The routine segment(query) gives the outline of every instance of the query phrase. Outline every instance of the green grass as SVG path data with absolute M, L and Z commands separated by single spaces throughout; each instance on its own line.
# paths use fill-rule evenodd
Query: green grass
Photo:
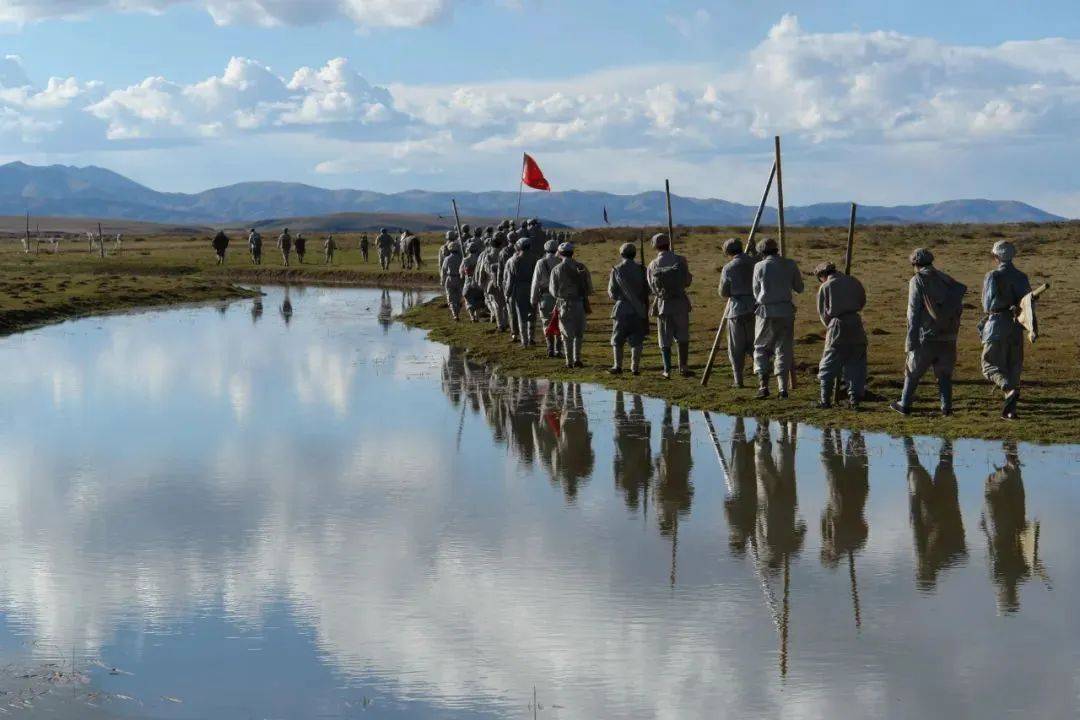
M 612 376 L 605 371 L 611 365 L 609 303 L 604 292 L 609 267 L 616 262 L 619 243 L 636 239 L 637 231 L 609 230 L 583 232 L 577 257 L 590 268 L 597 291 L 582 354 L 586 368 L 567 371 L 559 360 L 548 359 L 542 348 L 521 349 L 487 324 L 452 323 L 444 303 L 437 300 L 406 313 L 405 322 L 429 329 L 434 340 L 467 349 L 472 357 L 495 363 L 506 373 L 587 382 L 663 398 L 692 408 L 714 410 L 732 414 L 881 431 L 895 435 L 930 434 L 952 437 L 1012 439 L 1042 443 L 1080 441 L 1080 326 L 1072 319 L 1080 315 L 1080 295 L 1065 273 L 1080 259 L 1080 225 L 1067 224 L 990 227 L 881 227 L 859 231 L 853 271 L 866 284 L 869 301 L 864 317 L 870 337 L 870 399 L 860 411 L 810 409 L 817 392 L 816 371 L 824 333 L 815 311 L 817 280 L 806 276 L 807 291 L 797 300 L 796 353 L 799 387 L 788 400 L 773 399 L 757 401 L 754 388 L 734 390 L 722 347 L 709 388 L 702 388 L 698 381 L 724 308 L 716 290 L 723 258 L 719 248 L 725 237 L 745 234 L 745 229 L 697 229 L 679 237 L 677 251 L 688 256 L 694 274 L 691 363 L 699 378 L 663 380 L 655 339 L 647 345 L 642 377 Z M 888 409 L 887 402 L 898 398 L 902 377 L 907 282 L 911 272 L 907 256 L 919 244 L 933 248 L 940 267 L 970 287 L 959 350 L 953 417 L 945 420 L 936 413 L 936 387 L 931 376 L 921 385 L 915 414 L 905 418 Z M 1018 266 L 1036 283 L 1053 281 L 1040 306 L 1043 336 L 1035 346 L 1028 346 L 1021 420 L 1011 422 L 1000 419 L 1000 396 L 979 374 L 980 344 L 975 327 L 978 320 L 982 275 L 993 266 L 987 250 L 1002 236 L 1013 240 L 1019 248 Z M 841 263 L 846 234 L 844 230 L 799 229 L 788 235 L 788 254 L 798 260 L 804 273 L 826 258 Z
M 864 316 L 870 336 L 870 391 L 876 396 L 859 412 L 810 410 L 823 331 L 814 311 L 816 280 L 807 276 L 807 292 L 798 298 L 797 355 L 799 387 L 790 400 L 755 401 L 752 389 L 732 391 L 728 367 L 721 361 L 707 390 L 696 379 L 663 381 L 654 341 L 647 346 L 644 376 L 614 378 L 605 372 L 610 363 L 610 305 L 603 293 L 609 267 L 616 262 L 618 245 L 638 239 L 637 229 L 590 230 L 578 235 L 579 257 L 592 271 L 597 294 L 584 349 L 585 369 L 568 371 L 541 351 L 512 347 L 505 335 L 492 334 L 488 324 L 452 323 L 439 301 L 412 310 L 406 321 L 431 330 L 432 339 L 468 349 L 473 356 L 497 363 L 508 373 L 592 382 L 659 397 L 695 408 L 905 434 L 921 433 L 960 437 L 1005 438 L 1047 443 L 1080 441 L 1080 323 L 1080 290 L 1068 277 L 1080 259 L 1080 223 L 1050 225 L 884 227 L 859 229 L 853 270 L 867 287 L 869 304 Z M 235 237 L 225 267 L 217 267 L 208 237 L 125 239 L 123 253 L 104 258 L 89 254 L 84 239 L 63 242 L 61 253 L 25 254 L 11 241 L 0 252 L 0 334 L 82 315 L 186 302 L 225 300 L 250 294 L 236 283 L 296 283 L 368 286 L 432 286 L 435 282 L 436 235 L 424 235 L 425 269 L 380 271 L 374 251 L 366 264 L 361 261 L 356 235 L 340 235 L 335 266 L 322 265 L 321 239 L 309 238 L 308 263 L 284 268 L 271 240 L 264 238 L 264 265 L 251 266 L 243 239 Z M 906 419 L 887 410 L 885 403 L 898 395 L 902 372 L 908 254 L 918 244 L 933 248 L 938 266 L 967 284 L 971 290 L 960 345 L 954 418 L 946 420 L 934 415 L 935 391 L 932 381 L 922 386 L 916 415 Z M 999 419 L 1000 398 L 979 375 L 978 306 L 982 275 L 992 266 L 987 250 L 994 241 L 1010 238 L 1019 248 L 1018 266 L 1036 283 L 1053 281 L 1041 304 L 1042 340 L 1028 349 L 1021 420 L 1011 423 Z M 745 236 L 746 228 L 699 228 L 680 231 L 676 250 L 688 256 L 694 274 L 691 365 L 700 373 L 724 308 L 715 291 L 724 259 L 719 247 L 726 236 Z M 820 260 L 842 261 L 845 229 L 795 229 L 788 234 L 788 251 L 806 274 Z

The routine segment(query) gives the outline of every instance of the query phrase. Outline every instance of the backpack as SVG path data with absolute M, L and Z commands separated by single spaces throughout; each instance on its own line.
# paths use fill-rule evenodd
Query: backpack
M 967 291 L 967 287 L 943 272 L 935 271 L 933 275 L 925 276 L 923 284 L 923 298 L 924 306 L 931 319 L 931 335 L 938 337 L 956 336 L 959 332 L 963 310 L 963 301 Z
M 685 295 L 685 281 L 682 262 L 671 265 L 656 267 L 652 273 L 658 296 L 662 300 L 680 298 Z

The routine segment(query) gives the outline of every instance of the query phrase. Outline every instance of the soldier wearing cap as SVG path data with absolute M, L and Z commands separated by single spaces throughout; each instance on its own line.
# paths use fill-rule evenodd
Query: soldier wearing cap
M 501 279 L 503 266 L 500 257 L 506 239 L 504 231 L 500 230 L 491 238 L 489 247 L 482 252 L 478 261 L 477 278 L 480 285 L 484 290 L 487 304 L 490 314 L 492 323 L 496 324 L 498 331 L 503 333 L 507 328 L 507 311 L 505 297 L 503 293 Z
M 513 338 L 520 341 L 523 347 L 535 344 L 535 336 L 533 331 L 534 315 L 531 299 L 532 279 L 535 266 L 535 260 L 530 252 L 531 241 L 526 237 L 517 240 L 514 254 L 507 263 L 504 272 L 504 287 L 509 312 L 516 317 L 517 336 Z
M 901 399 L 890 404 L 891 408 L 903 415 L 909 415 L 921 377 L 932 368 L 937 379 L 942 415 L 949 416 L 952 412 L 952 378 L 956 361 L 956 347 L 962 309 L 962 300 L 967 288 L 933 266 L 934 256 L 930 249 L 916 248 L 909 258 L 915 272 L 909 283 L 907 318 L 908 329 L 905 345 L 906 354 L 905 377 Z
M 535 265 L 531 286 L 531 302 L 536 310 L 544 333 L 547 347 L 548 356 L 553 358 L 560 355 L 559 334 L 554 326 L 550 324 L 555 305 L 555 298 L 550 294 L 549 287 L 551 271 L 563 260 L 557 255 L 558 245 L 554 240 L 548 240 L 544 245 L 545 255 Z
M 1032 290 L 1028 276 L 1012 264 L 1017 251 L 1012 243 L 1002 240 L 994 244 L 991 253 L 999 265 L 985 275 L 982 297 L 983 306 L 986 316 L 980 325 L 980 332 L 983 345 L 981 364 L 983 376 L 1003 392 L 1005 397 L 1002 416 L 1007 419 L 1016 419 L 1020 389 L 1020 382 L 1024 356 L 1023 328 L 1017 320 L 1021 300 Z
M 395 245 L 393 238 L 388 233 L 386 228 L 381 228 L 379 234 L 376 239 L 376 246 L 378 251 L 381 267 L 384 271 L 389 270 Z
M 463 261 L 460 242 L 454 241 L 447 244 L 447 253 L 441 267 L 442 282 L 449 308 L 454 321 L 459 321 L 463 285 L 461 272 Z
M 558 253 L 563 260 L 552 270 L 549 285 L 549 292 L 555 299 L 559 317 L 559 325 L 565 352 L 566 367 L 584 367 L 581 358 L 581 347 L 586 327 L 586 316 L 590 311 L 589 298 L 593 290 L 590 273 L 584 265 L 574 259 L 574 247 L 572 243 L 564 243 L 558 246 Z
M 825 344 L 819 366 L 818 377 L 820 385 L 820 395 L 816 408 L 831 408 L 834 383 L 842 373 L 847 385 L 850 408 L 857 409 L 863 395 L 867 372 L 867 337 L 860 313 L 866 303 L 866 293 L 861 283 L 854 277 L 838 272 L 833 262 L 824 262 L 815 268 L 814 273 L 821 284 L 817 295 L 817 305 L 819 317 L 826 330 Z
M 650 289 L 655 298 L 654 313 L 658 319 L 658 337 L 663 363 L 663 378 L 670 378 L 672 370 L 672 345 L 677 343 L 679 372 L 684 377 L 692 376 L 688 363 L 689 353 L 689 331 L 691 304 L 686 290 L 691 284 L 693 278 L 685 258 L 670 251 L 670 240 L 666 234 L 658 233 L 652 237 L 652 244 L 658 254 L 648 267 L 647 276 Z
M 506 274 L 506 267 L 517 252 L 517 242 L 520 237 L 512 222 L 507 233 L 507 244 L 501 251 L 499 257 L 499 281 L 504 293 L 508 320 L 511 336 L 511 342 L 518 342 L 520 338 L 520 333 L 517 314 L 512 304 L 512 299 L 507 291 Z
M 438 251 L 437 260 L 439 272 L 440 286 L 444 283 L 443 269 L 444 261 L 449 253 L 450 245 L 457 241 L 458 237 L 456 230 L 450 229 L 445 234 L 445 241 Z
M 719 296 L 728 299 L 724 317 L 727 321 L 727 347 L 729 360 L 733 371 L 734 387 L 743 388 L 744 369 L 747 358 L 752 358 L 754 347 L 754 328 L 756 304 L 753 293 L 753 278 L 754 260 L 744 252 L 742 242 L 736 238 L 731 238 L 724 242 L 723 251 L 730 259 L 722 269 L 719 287 Z
M 804 288 L 802 276 L 795 261 L 781 256 L 775 239 L 765 238 L 759 247 L 762 258 L 754 267 L 752 286 L 756 303 L 754 364 L 759 380 L 758 398 L 767 398 L 769 394 L 768 380 L 770 369 L 776 375 L 780 398 L 787 398 L 791 372 L 794 366 L 794 333 L 795 307 L 792 293 L 801 293 Z
M 614 305 L 612 312 L 613 326 L 611 341 L 614 363 L 609 373 L 617 375 L 622 373 L 625 345 L 629 343 L 631 350 L 631 373 L 639 376 L 644 339 L 648 329 L 648 302 L 649 288 L 647 274 L 643 266 L 635 261 L 636 249 L 633 243 L 625 243 L 620 248 L 621 262 L 612 268 L 609 278 L 607 292 Z

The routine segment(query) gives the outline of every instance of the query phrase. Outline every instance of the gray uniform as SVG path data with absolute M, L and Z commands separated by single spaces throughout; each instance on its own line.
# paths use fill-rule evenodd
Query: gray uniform
M 504 290 L 507 298 L 508 310 L 516 318 L 517 334 L 523 343 L 531 344 L 534 314 L 531 298 L 532 279 L 537 258 L 528 251 L 518 252 L 507 262 L 504 272 Z
M 727 350 L 736 384 L 741 385 L 743 377 L 746 358 L 753 356 L 754 346 L 754 331 L 756 303 L 753 292 L 753 282 L 754 260 L 745 253 L 739 253 L 723 267 L 719 287 L 720 296 L 728 299 L 724 317 L 727 319 Z
M 778 378 L 781 391 L 786 390 L 789 376 L 794 364 L 794 330 L 795 308 L 793 301 L 793 293 L 801 293 L 805 286 L 796 261 L 775 254 L 767 256 L 754 266 L 752 286 L 754 297 L 757 303 L 754 348 L 754 372 L 760 376 L 767 376 L 771 367 Z
M 691 305 L 685 289 L 691 285 L 693 279 L 685 259 L 669 250 L 664 250 L 648 265 L 648 281 L 651 289 L 656 298 L 656 315 L 658 319 L 658 340 L 661 348 L 669 348 L 675 343 L 689 343 L 689 317 Z M 669 281 L 660 279 L 660 274 L 674 273 L 676 277 Z
M 546 253 L 544 257 L 539 260 L 535 266 L 531 287 L 531 303 L 537 307 L 544 321 L 550 320 L 552 312 L 555 306 L 555 298 L 550 294 L 549 287 L 550 278 L 552 270 L 562 261 L 555 253 Z
M 849 397 L 854 403 L 862 399 L 867 373 L 867 338 L 860 313 L 866 303 L 866 295 L 862 284 L 854 277 L 834 271 L 819 288 L 817 300 L 818 313 L 822 323 L 827 329 L 824 349 L 819 366 L 818 378 L 822 387 L 823 399 L 827 398 L 837 377 L 842 373 L 848 384 Z
M 985 276 L 982 297 L 984 311 L 988 314 L 979 327 L 983 344 L 981 363 L 983 375 L 1002 390 L 1007 392 L 1019 387 L 1024 356 L 1023 327 L 1017 322 L 1016 315 L 1021 299 L 1032 291 L 1028 277 L 1010 262 L 1001 264 Z
M 289 263 L 289 259 L 292 249 L 292 238 L 286 229 L 278 237 L 277 243 L 283 257 L 284 264 L 287 266 Z
M 448 254 L 442 264 L 442 275 L 445 294 L 452 315 L 456 320 L 459 315 L 462 297 L 462 290 L 463 286 L 461 272 L 463 259 L 460 253 L 455 251 Z
M 475 320 L 479 317 L 479 312 L 485 301 L 485 294 L 478 277 L 479 253 L 470 253 L 464 257 L 461 267 L 461 271 L 463 278 L 463 294 L 471 317 Z
M 248 240 L 250 253 L 254 264 L 261 264 L 262 248 L 262 236 L 256 231 L 252 230 L 249 235 Z
M 498 278 L 505 300 L 507 316 L 512 336 L 519 337 L 518 317 L 507 288 L 506 275 L 506 268 L 510 261 L 516 254 L 514 246 L 515 241 L 508 236 L 508 240 L 509 244 L 500 251 L 499 258 Z M 516 233 L 512 237 L 516 238 Z
M 940 332 L 934 319 L 926 309 L 927 289 L 933 287 L 933 293 L 944 292 L 940 289 L 953 280 L 933 267 L 921 267 L 909 282 L 909 294 L 907 314 L 908 330 L 905 347 L 907 353 L 905 383 L 900 403 L 904 407 L 910 407 L 920 380 L 925 373 L 932 368 L 938 381 L 941 405 L 944 410 L 950 410 L 952 401 L 952 376 L 955 368 L 957 335 L 953 333 L 944 334 Z
M 491 314 L 492 321 L 496 323 L 499 330 L 505 330 L 507 326 L 506 304 L 502 289 L 499 254 L 503 248 L 489 247 L 480 256 L 477 268 L 477 281 L 484 290 L 487 304 Z
M 647 282 L 646 273 L 640 264 L 630 259 L 623 259 L 620 264 L 612 268 L 609 278 L 607 292 L 614 305 L 611 315 L 613 322 L 611 345 L 617 347 L 629 342 L 631 348 L 642 348 L 647 330 L 648 319 L 646 303 L 647 293 Z
M 588 296 L 592 294 L 592 286 L 590 273 L 586 267 L 571 257 L 567 257 L 552 270 L 549 285 L 549 291 L 556 300 L 556 308 L 559 314 L 559 326 L 566 354 L 566 362 L 568 366 L 575 362 L 580 362 L 580 350 L 586 328 L 586 320 Z
M 378 250 L 381 266 L 384 271 L 389 269 L 395 244 L 394 240 L 388 233 L 381 233 L 376 239 L 376 245 Z

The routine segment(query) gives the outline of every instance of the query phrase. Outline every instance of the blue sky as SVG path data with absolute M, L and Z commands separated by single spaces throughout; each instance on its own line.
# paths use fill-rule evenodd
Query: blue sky
M 1057 1 L 1038 4 L 954 2 L 643 2 L 526 0 L 0 0 L 0 111 L 0 160 L 105 165 L 159 189 L 188 191 L 248 179 L 274 179 L 377 190 L 512 188 L 521 150 L 540 158 L 556 187 L 621 191 L 652 189 L 669 176 L 686 193 L 752 202 L 768 166 L 769 137 L 783 133 L 792 203 L 851 199 L 886 204 L 964 197 L 1017 198 L 1069 215 L 1080 215 L 1080 191 L 1070 184 L 1077 151 L 1071 149 L 1071 130 L 1080 116 L 1080 16 L 1073 4 Z

